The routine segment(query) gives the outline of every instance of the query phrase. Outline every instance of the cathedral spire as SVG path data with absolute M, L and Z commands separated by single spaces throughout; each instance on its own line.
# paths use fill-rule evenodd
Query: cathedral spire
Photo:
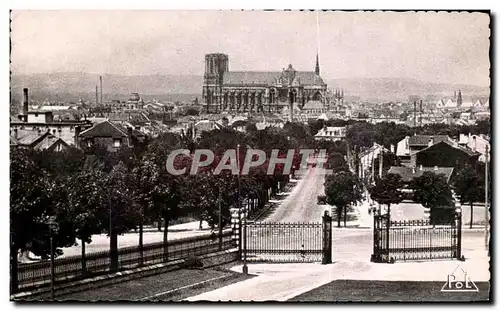
M 317 54 L 316 57 L 316 62 L 315 71 L 316 75 L 318 75 L 319 77 L 320 73 L 319 58 L 319 54 Z

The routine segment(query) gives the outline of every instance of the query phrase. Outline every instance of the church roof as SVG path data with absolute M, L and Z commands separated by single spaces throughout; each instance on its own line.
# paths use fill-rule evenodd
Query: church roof
M 223 82 L 225 84 L 234 84 L 238 85 L 249 84 L 264 84 L 266 85 L 273 84 L 276 79 L 280 76 L 281 72 L 269 72 L 247 71 L 232 71 L 224 73 Z
M 282 74 L 282 72 L 249 71 L 230 71 L 224 73 L 223 80 L 223 84 L 238 85 L 273 85 L 276 81 Z M 295 80 L 300 81 L 300 84 L 305 85 L 325 85 L 325 84 L 321 77 L 316 75 L 314 71 L 295 71 Z

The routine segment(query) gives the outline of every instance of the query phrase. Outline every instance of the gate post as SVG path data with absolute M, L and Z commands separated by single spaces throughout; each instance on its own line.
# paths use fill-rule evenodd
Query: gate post
M 465 260 L 462 255 L 462 215 L 461 210 L 458 214 L 458 218 L 457 225 L 458 226 L 457 231 L 457 250 L 456 252 L 458 261 L 459 260 Z
M 387 257 L 387 261 L 391 262 L 390 251 L 390 229 L 391 221 L 390 214 L 387 214 L 386 227 L 386 245 Z
M 380 216 L 374 214 L 373 217 L 373 251 L 370 260 L 370 262 L 380 262 L 380 260 L 379 245 L 378 244 L 380 240 L 378 229 L 380 221 Z
M 323 226 L 323 247 L 322 264 L 331 264 L 332 262 L 332 220 L 330 216 L 326 210 L 322 218 Z

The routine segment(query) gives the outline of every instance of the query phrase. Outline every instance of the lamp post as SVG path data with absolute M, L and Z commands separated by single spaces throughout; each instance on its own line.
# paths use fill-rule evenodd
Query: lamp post
M 49 227 L 50 250 L 50 260 L 51 282 L 51 289 L 50 293 L 51 300 L 54 300 L 55 294 L 55 270 L 54 253 L 53 236 L 53 232 L 57 231 L 57 224 L 55 218 L 55 216 L 50 216 L 47 223 Z
M 220 186 L 219 184 L 218 199 L 218 211 L 219 215 L 218 219 L 219 233 L 219 250 L 222 250 L 222 243 L 223 241 L 222 236 L 223 232 L 222 223 L 222 217 L 221 198 L 221 191 Z
M 248 274 L 248 270 L 246 254 L 246 246 L 247 248 L 246 241 L 246 213 L 244 213 L 243 216 L 243 266 L 242 271 L 244 274 Z M 239 156 L 240 146 L 238 143 L 237 148 L 237 155 L 236 153 L 237 158 L 238 174 L 237 176 L 238 180 L 238 211 L 240 224 L 242 223 L 241 218 L 242 220 L 241 205 L 241 194 L 240 173 L 240 169 Z

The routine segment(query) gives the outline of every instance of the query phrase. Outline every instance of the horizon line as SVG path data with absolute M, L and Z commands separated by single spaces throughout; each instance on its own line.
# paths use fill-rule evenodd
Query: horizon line
M 140 74 L 135 74 L 131 75 L 127 74 L 107 73 L 84 72 L 80 71 L 63 71 L 47 72 L 25 73 L 16 73 L 10 70 L 10 79 L 14 76 L 23 76 L 46 75 L 69 74 L 85 74 L 90 75 L 103 76 L 134 77 L 159 76 L 186 77 L 199 77 L 203 78 L 203 74 L 178 74 L 162 73 Z M 339 78 L 327 78 L 323 77 L 323 79 L 332 80 L 358 80 L 363 79 L 367 80 L 386 79 L 392 79 L 409 80 L 435 84 L 442 84 L 459 85 L 476 87 L 487 88 L 491 88 L 491 78 L 489 85 L 485 85 L 471 84 L 455 82 L 440 82 L 428 81 L 414 78 L 406 77 L 389 77 L 385 76 L 373 77 L 361 77 L 357 77 Z M 267 71 L 243 70 L 231 71 L 228 72 L 276 72 L 274 71 Z

